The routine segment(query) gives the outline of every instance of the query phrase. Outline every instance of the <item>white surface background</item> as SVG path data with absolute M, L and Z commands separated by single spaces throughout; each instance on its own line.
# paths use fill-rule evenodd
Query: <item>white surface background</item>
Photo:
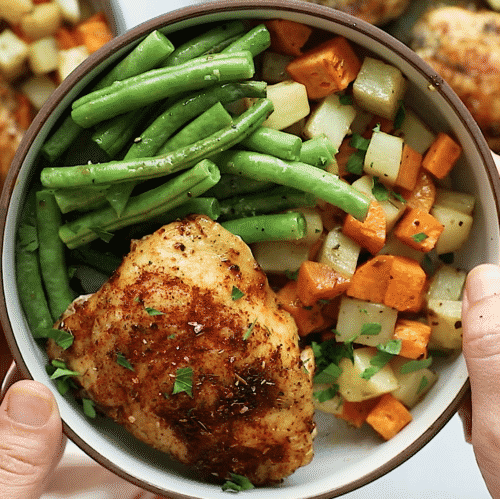
M 345 499 L 374 499 L 378 498 L 391 499 L 490 499 L 491 497 L 486 488 L 476 463 L 472 447 L 465 442 L 460 419 L 455 415 L 436 437 L 408 461 L 378 480 L 344 496 Z M 198 3 L 193 0 L 139 0 L 114 0 L 121 8 L 123 14 L 124 30 L 129 29 L 145 21 L 171 10 Z

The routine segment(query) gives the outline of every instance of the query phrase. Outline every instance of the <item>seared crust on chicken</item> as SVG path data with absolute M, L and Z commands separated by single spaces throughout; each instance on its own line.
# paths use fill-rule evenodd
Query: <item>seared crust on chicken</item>
M 75 379 L 104 412 L 142 441 L 199 470 L 204 477 L 212 475 L 224 480 L 231 472 L 245 476 L 256 485 L 279 481 L 312 460 L 313 424 L 312 380 L 301 359 L 296 325 L 290 315 L 280 308 L 263 272 L 242 240 L 205 216 L 194 216 L 165 226 L 154 233 L 132 243 L 131 250 L 109 281 L 96 293 L 77 299 L 56 326 L 74 334 L 74 345 L 64 351 L 51 340 L 48 345 L 49 357 L 64 360 L 69 368 L 82 374 Z M 179 368 L 187 377 L 181 385 Z
M 350 14 L 372 24 L 381 25 L 385 24 L 401 15 L 408 6 L 411 0 L 309 0 Z
M 474 11 L 455 6 L 431 8 L 415 25 L 413 29 L 411 46 L 435 71 L 447 81 L 464 103 L 482 130 L 492 149 L 500 151 L 500 13 L 489 10 Z

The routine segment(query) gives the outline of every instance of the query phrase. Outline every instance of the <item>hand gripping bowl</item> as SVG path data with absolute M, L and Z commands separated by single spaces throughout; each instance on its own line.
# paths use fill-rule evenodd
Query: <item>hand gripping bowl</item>
M 260 19 L 281 18 L 298 21 L 345 37 L 401 69 L 409 81 L 408 102 L 432 128 L 450 131 L 462 145 L 464 153 L 455 173 L 456 188 L 475 194 L 477 199 L 473 232 L 467 244 L 456 257 L 455 264 L 468 270 L 480 263 L 496 263 L 499 259 L 500 182 L 489 150 L 477 126 L 461 102 L 445 83 L 409 49 L 379 29 L 337 11 L 310 3 L 275 0 L 231 0 L 200 4 L 177 10 L 151 20 L 118 37 L 90 57 L 63 82 L 38 114 L 25 136 L 14 160 L 1 200 L 2 257 L 1 318 L 9 343 L 22 374 L 50 386 L 54 386 L 45 370 L 47 360 L 44 352 L 31 337 L 17 294 L 14 267 L 14 239 L 27 186 L 31 181 L 40 147 L 57 120 L 88 82 L 153 29 L 164 28 L 166 34 L 188 28 L 195 36 L 203 23 L 235 19 Z M 253 489 L 244 493 L 250 497 L 282 499 L 331 498 L 347 493 L 385 474 L 409 458 L 430 440 L 454 414 L 468 388 L 468 379 L 464 358 L 460 355 L 440 362 L 438 381 L 427 396 L 413 411 L 414 420 L 390 441 L 383 443 L 372 432 L 361 430 L 352 431 L 329 415 L 317 415 L 318 433 L 315 442 L 315 456 L 311 464 L 299 469 L 279 486 Z M 177 498 L 227 498 L 220 486 L 201 482 L 188 470 L 138 441 L 107 418 L 87 419 L 71 397 L 63 397 L 54 389 L 60 409 L 66 434 L 90 456 L 119 475 L 151 491 Z

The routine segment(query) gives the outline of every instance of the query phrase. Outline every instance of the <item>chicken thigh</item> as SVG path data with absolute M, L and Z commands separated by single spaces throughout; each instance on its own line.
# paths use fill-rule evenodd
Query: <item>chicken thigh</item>
M 165 226 L 148 236 L 132 242 L 131 250 L 111 278 L 96 293 L 76 299 L 56 326 L 75 335 L 73 345 L 64 351 L 51 340 L 47 346 L 49 357 L 64 360 L 68 367 L 80 373 L 75 380 L 103 412 L 125 427 L 139 439 L 200 471 L 202 477 L 215 476 L 225 480 L 232 473 L 243 475 L 255 485 L 277 482 L 311 461 L 314 428 L 311 376 L 302 361 L 295 321 L 279 305 L 265 275 L 242 240 L 205 216 L 194 216 Z

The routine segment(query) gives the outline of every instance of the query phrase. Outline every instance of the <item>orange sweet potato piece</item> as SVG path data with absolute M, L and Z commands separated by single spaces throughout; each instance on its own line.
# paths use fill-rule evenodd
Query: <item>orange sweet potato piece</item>
M 305 85 L 309 98 L 318 99 L 345 89 L 356 77 L 362 64 L 348 41 L 343 36 L 337 36 L 302 54 L 287 65 L 286 70 L 294 80 Z
M 383 304 L 388 285 L 390 271 L 394 258 L 392 255 L 378 255 L 357 267 L 351 279 L 349 287 L 346 292 L 347 295 L 358 299 Z
M 332 299 L 341 294 L 348 288 L 350 279 L 342 275 L 329 266 L 325 264 L 313 261 L 304 261 L 300 267 L 297 280 L 297 294 L 303 305 L 310 306 L 315 304 L 322 299 L 328 300 Z
M 62 50 L 67 50 L 83 44 L 83 40 L 81 36 L 76 29 L 70 29 L 65 26 L 60 26 L 55 34 L 55 38 L 59 49 Z
M 433 174 L 436 178 L 441 179 L 445 177 L 451 170 L 460 156 L 463 148 L 447 134 L 444 132 L 439 132 L 435 140 L 431 145 L 423 158 L 422 165 L 426 170 Z
M 444 230 L 444 226 L 431 214 L 418 208 L 414 208 L 409 210 L 397 224 L 394 230 L 395 237 L 404 243 L 413 248 L 423 252 L 430 252 L 435 246 L 439 237 Z
M 359 429 L 365 422 L 369 414 L 380 400 L 380 396 L 375 398 L 369 399 L 359 402 L 352 402 L 345 400 L 342 403 L 342 411 L 335 416 L 346 421 L 351 425 Z
M 394 256 L 391 266 L 387 289 L 384 298 L 384 304 L 401 312 L 417 312 L 422 309 L 424 291 L 426 286 L 426 276 L 425 272 L 417 261 L 407 257 L 398 256 Z
M 304 305 L 299 298 L 297 292 L 297 281 L 289 280 L 277 293 L 277 297 L 282 308 L 289 312 L 295 320 L 298 330 L 300 336 L 305 336 L 311 332 L 318 331 L 327 326 L 328 323 L 322 314 L 320 305 L 316 303 L 310 306 Z
M 370 204 L 369 209 L 364 221 L 360 221 L 349 214 L 345 218 L 342 230 L 343 234 L 347 236 L 369 251 L 372 255 L 380 251 L 385 244 L 386 238 L 386 216 L 381 204 L 374 200 Z
M 427 348 L 431 332 L 431 327 L 423 322 L 401 318 L 396 321 L 394 335 L 394 339 L 398 339 L 401 340 L 401 349 L 399 355 L 406 358 L 415 359 L 427 358 Z
M 422 155 L 407 144 L 404 144 L 402 154 L 402 158 L 395 184 L 411 192 L 415 187 L 422 162 Z
M 393 437 L 412 420 L 412 416 L 406 407 L 391 394 L 389 393 L 382 396 L 375 407 L 371 410 L 365 421 L 380 435 L 386 440 L 389 440 Z
M 435 200 L 436 194 L 436 187 L 430 174 L 425 169 L 420 168 L 414 189 L 410 191 L 403 190 L 402 194 L 406 201 L 406 209 L 417 208 L 429 212 Z
M 33 110 L 29 99 L 25 95 L 21 94 L 16 94 L 17 107 L 14 112 L 14 117 L 21 129 L 26 130 L 28 129 L 32 121 L 33 117 Z
M 285 55 L 300 56 L 302 53 L 302 48 L 308 40 L 313 30 L 308 26 L 304 24 L 289 20 L 281 19 L 272 19 L 264 23 L 270 34 L 271 43 L 270 48 L 274 51 Z
M 102 12 L 98 12 L 76 26 L 76 30 L 82 38 L 83 43 L 88 49 L 89 53 L 93 53 L 108 42 L 113 39 L 114 36 L 103 13 Z

